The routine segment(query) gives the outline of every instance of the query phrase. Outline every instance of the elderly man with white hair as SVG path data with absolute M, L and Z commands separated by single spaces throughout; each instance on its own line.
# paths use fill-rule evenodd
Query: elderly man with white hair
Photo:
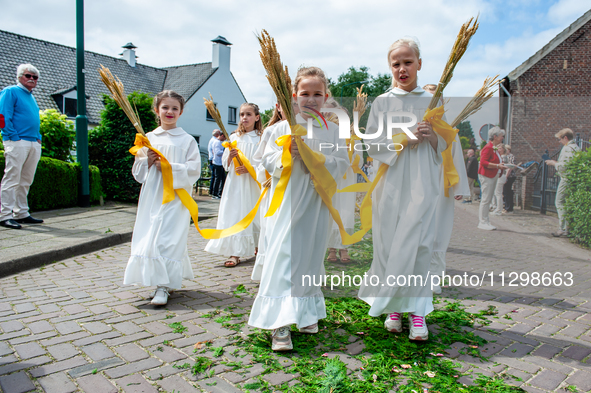
M 479 221 L 478 228 L 485 230 L 494 230 L 497 228 L 490 224 L 489 215 L 489 210 L 495 190 L 498 179 L 503 170 L 508 169 L 502 162 L 500 155 L 493 148 L 504 141 L 505 131 L 497 127 L 493 127 L 488 132 L 489 141 L 482 150 L 480 156 L 480 164 L 478 174 L 482 194 L 479 211 Z
M 37 68 L 30 64 L 21 64 L 17 70 L 17 84 L 3 89 L 0 93 L 0 126 L 5 152 L 5 169 L 1 184 L 1 199 L 0 226 L 12 229 L 21 229 L 21 223 L 32 224 L 42 223 L 43 220 L 30 217 L 27 196 L 35 175 L 36 170 L 41 154 L 41 141 L 39 108 L 31 91 L 36 87 L 40 73 Z

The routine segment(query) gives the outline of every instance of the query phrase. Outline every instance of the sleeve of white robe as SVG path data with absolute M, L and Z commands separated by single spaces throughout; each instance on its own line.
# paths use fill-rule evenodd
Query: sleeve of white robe
M 191 188 L 200 177 L 201 171 L 201 157 L 199 147 L 195 140 L 191 136 L 190 140 L 185 163 L 171 163 L 173 178 L 173 188 L 178 189 L 182 188 L 187 190 Z
M 464 161 L 463 152 L 460 139 L 458 135 L 456 135 L 454 142 L 452 145 L 452 154 L 454 166 L 459 176 L 459 180 L 457 184 L 453 186 L 454 196 L 470 196 L 470 191 L 465 164 Z
M 259 143 L 253 155 L 251 164 L 252 164 L 256 171 L 257 180 L 260 184 L 267 180 L 265 174 L 266 170 L 262 164 L 262 158 L 267 144 L 269 140 L 274 127 L 269 125 L 264 131 L 262 135 Z
M 331 174 L 334 179 L 342 178 L 350 165 L 345 144 L 344 141 L 338 138 L 338 126 L 333 123 L 329 123 L 329 130 L 332 131 L 335 137 L 333 147 L 329 153 L 330 154 L 325 154 L 325 161 L 324 165 Z
M 287 121 L 283 121 L 275 127 L 265 148 L 261 163 L 270 175 L 274 177 L 280 177 L 282 171 L 281 156 L 282 158 L 283 149 L 276 144 L 276 139 L 290 131 Z
M 366 134 L 373 134 L 377 133 L 378 129 L 381 129 L 381 135 L 375 139 L 365 139 L 364 142 L 369 147 L 367 151 L 369 156 L 391 166 L 396 162 L 399 155 L 395 152 L 388 150 L 387 145 L 394 143 L 387 139 L 387 134 L 384 123 L 384 113 L 381 119 L 379 117 L 379 113 L 385 111 L 382 107 L 382 100 L 379 96 L 374 102 L 371 107 L 366 129 Z
M 234 160 L 232 160 L 229 164 L 228 162 L 228 158 L 230 153 L 230 149 L 224 147 L 224 151 L 222 157 L 222 165 L 224 169 L 228 172 L 230 172 L 232 168 L 233 170 L 234 164 Z M 237 139 L 236 134 L 232 134 L 231 136 L 230 134 L 230 142 L 232 142 Z
M 132 167 L 132 174 L 137 182 L 141 184 L 145 183 L 147 179 L 148 174 L 149 170 L 148 163 L 148 155 L 147 157 L 148 148 L 143 147 L 136 153 L 134 163 Z

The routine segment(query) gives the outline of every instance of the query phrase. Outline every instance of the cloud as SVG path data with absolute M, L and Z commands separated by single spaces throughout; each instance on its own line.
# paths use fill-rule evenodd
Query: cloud
M 573 22 L 585 13 L 591 9 L 591 0 L 560 0 L 548 9 L 548 20 L 557 25 L 562 26 Z

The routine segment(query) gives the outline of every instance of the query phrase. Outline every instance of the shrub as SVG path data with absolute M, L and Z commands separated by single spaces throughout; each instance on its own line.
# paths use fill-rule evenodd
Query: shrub
M 566 169 L 566 179 L 568 182 L 565 207 L 566 211 L 566 215 L 571 235 L 582 245 L 586 247 L 591 247 L 591 150 L 578 153 L 568 162 Z
M 44 111 L 40 111 L 40 132 L 43 138 L 42 149 L 42 156 L 48 157 L 64 161 L 71 161 L 71 152 L 73 149 L 73 144 L 75 137 L 75 133 L 74 122 L 67 119 L 66 115 L 60 114 L 56 109 L 48 109 Z
M 134 160 L 134 156 L 129 153 L 129 149 L 133 146 L 136 130 L 124 113 L 118 106 L 113 99 L 105 95 L 104 98 L 105 108 L 101 114 L 100 125 L 89 132 L 89 161 L 100 169 L 103 189 L 107 198 L 124 201 L 137 201 L 141 186 L 133 177 L 131 171 Z M 129 95 L 129 100 L 137 110 L 143 127 L 146 132 L 153 130 L 158 126 L 155 115 L 152 110 L 152 98 L 144 93 L 134 92 Z
M 46 157 L 41 157 L 36 170 L 35 179 L 30 189 L 28 196 L 29 207 L 34 210 L 43 210 L 76 206 L 78 202 L 79 187 L 81 171 L 80 165 L 66 162 Z M 101 180 L 99 169 L 94 166 L 90 166 L 90 202 L 95 204 L 99 202 L 102 195 Z M 3 173 L 5 164 L 4 152 L 0 152 L 0 173 Z

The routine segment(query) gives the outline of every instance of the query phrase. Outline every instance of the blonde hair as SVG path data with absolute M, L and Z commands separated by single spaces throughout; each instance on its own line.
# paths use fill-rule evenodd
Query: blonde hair
M 506 151 L 511 151 L 511 146 L 508 144 L 507 144 L 504 146 Z
M 255 113 L 255 116 L 259 116 L 259 119 L 255 121 L 254 128 L 255 132 L 256 130 L 256 135 L 259 136 L 262 134 L 262 122 L 260 116 L 259 106 L 253 103 L 243 103 L 240 107 L 240 112 L 242 107 L 247 106 L 251 108 L 252 108 Z M 235 131 L 237 135 L 237 136 L 241 136 L 245 134 L 247 132 L 242 122 L 240 122 L 238 129 Z
M 569 128 L 565 128 L 556 133 L 555 136 L 557 138 L 561 138 L 565 136 L 566 136 L 569 141 L 574 139 L 574 132 Z
M 416 56 L 419 61 L 421 59 L 420 54 L 420 50 L 418 42 L 414 39 L 409 37 L 404 37 L 397 40 L 390 45 L 387 56 L 388 67 L 390 68 L 390 56 L 391 52 L 403 46 L 407 46 L 413 50 Z M 393 77 L 392 80 L 392 88 L 396 87 L 396 83 Z
M 302 67 L 298 69 L 295 80 L 293 86 L 293 93 L 297 94 L 299 83 L 304 79 L 312 77 L 316 77 L 324 84 L 325 88 L 325 93 L 329 92 L 328 85 L 328 80 L 323 70 L 318 67 Z

